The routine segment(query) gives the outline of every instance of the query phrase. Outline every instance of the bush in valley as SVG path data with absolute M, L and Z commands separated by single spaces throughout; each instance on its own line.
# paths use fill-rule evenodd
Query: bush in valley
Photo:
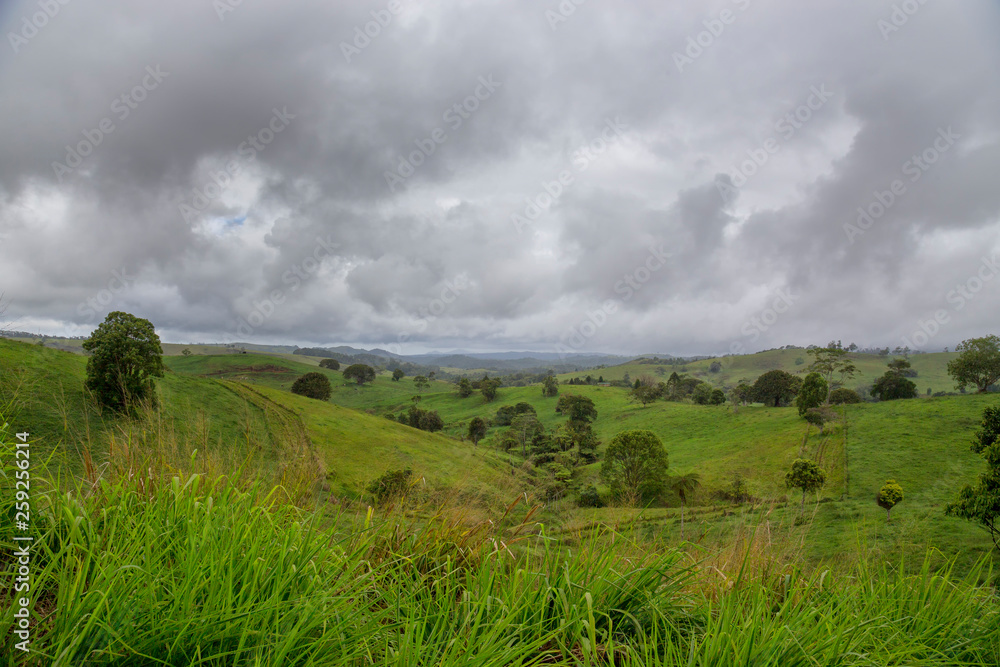
M 829 395 L 829 401 L 831 405 L 854 404 L 862 402 L 862 399 L 856 391 L 845 387 L 841 387 L 831 391 Z
M 437 411 L 430 411 L 411 406 L 407 414 L 405 423 L 414 428 L 425 431 L 434 432 L 443 429 L 444 423 Z
M 581 490 L 577 500 L 577 506 L 583 508 L 598 508 L 606 506 L 597 489 L 594 485 L 588 485 Z
M 323 401 L 329 400 L 332 392 L 331 385 L 328 378 L 321 373 L 315 372 L 311 372 L 303 375 L 294 382 L 291 388 L 292 393 Z
M 383 503 L 403 497 L 410 488 L 410 480 L 412 476 L 412 469 L 406 468 L 386 472 L 366 486 L 366 491 L 374 496 L 376 502 Z
M 376 376 L 376 372 L 374 368 L 365 364 L 353 364 L 345 369 L 342 374 L 345 379 L 353 380 L 359 385 L 374 381 Z

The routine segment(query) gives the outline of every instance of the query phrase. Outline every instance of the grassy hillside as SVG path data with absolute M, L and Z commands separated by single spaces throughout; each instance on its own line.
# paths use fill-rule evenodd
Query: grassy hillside
M 649 375 L 659 381 L 665 381 L 672 372 L 686 373 L 716 385 L 733 386 L 740 380 L 751 382 L 768 370 L 779 369 L 795 374 L 803 374 L 812 359 L 805 349 L 768 350 L 757 354 L 723 357 L 676 364 L 664 363 L 653 364 L 631 362 L 626 364 L 559 375 L 560 381 L 576 378 L 584 378 L 589 375 L 596 379 L 601 376 L 606 380 L 621 380 L 627 372 L 632 380 L 642 375 Z M 942 391 L 951 392 L 956 391 L 953 380 L 947 375 L 947 362 L 959 356 L 955 352 L 912 355 L 909 359 L 918 376 L 911 378 L 922 397 L 930 387 L 932 393 Z M 886 365 L 894 356 L 883 357 L 865 354 L 849 354 L 850 358 L 858 368 L 859 373 L 852 379 L 847 381 L 847 386 L 851 388 L 872 383 L 886 371 Z M 716 361 L 722 364 L 722 369 L 716 373 L 709 372 L 711 364 Z
M 356 397 L 358 392 L 343 381 L 340 373 L 312 367 L 297 361 L 252 354 L 175 357 L 166 360 L 168 372 L 156 382 L 160 402 L 159 427 L 169 432 L 169 437 L 225 456 L 235 464 L 247 455 L 258 454 L 278 471 L 289 464 L 289 456 L 300 456 L 311 449 L 334 494 L 358 497 L 367 483 L 386 470 L 410 467 L 434 489 L 450 487 L 463 493 L 478 494 L 511 486 L 509 473 L 501 484 L 495 474 L 499 464 L 492 452 L 474 452 L 452 438 L 427 433 L 361 412 L 297 396 L 287 391 L 294 379 L 305 372 L 318 370 L 331 377 L 344 397 Z M 41 450 L 56 453 L 60 460 L 78 470 L 81 463 L 79 448 L 87 442 L 99 460 L 111 437 L 127 426 L 126 422 L 101 413 L 84 393 L 86 358 L 67 352 L 0 338 L 0 407 L 12 399 L 17 403 L 4 413 L 22 430 L 29 431 Z M 385 376 L 363 389 L 383 395 L 409 395 L 412 380 L 405 389 Z M 520 487 L 511 491 L 508 499 L 518 494 Z
M 707 406 L 659 401 L 644 407 L 631 401 L 622 387 L 562 386 L 559 391 L 589 396 L 600 414 L 593 426 L 598 437 L 605 442 L 623 429 L 649 429 L 658 435 L 667 448 L 672 472 L 697 472 L 703 484 L 690 501 L 696 507 L 687 537 L 702 535 L 709 542 L 727 539 L 747 517 L 714 499 L 715 494 L 728 488 L 737 473 L 744 478 L 750 492 L 773 510 L 768 520 L 775 525 L 793 526 L 799 514 L 800 492 L 785 487 L 785 474 L 793 460 L 801 455 L 817 460 L 827 472 L 827 484 L 820 493 L 807 499 L 807 512 L 816 514 L 805 529 L 794 531 L 810 558 L 835 559 L 863 548 L 918 554 L 929 545 L 948 555 L 962 554 L 962 563 L 969 564 L 992 549 L 987 535 L 972 523 L 943 515 L 943 508 L 963 485 L 974 480 L 985 464 L 968 446 L 985 406 L 997 404 L 997 397 L 970 395 L 855 405 L 848 408 L 847 434 L 842 421 L 828 425 L 822 436 L 799 417 L 796 408 Z M 523 401 L 532 404 L 545 427 L 552 430 L 566 419 L 554 412 L 556 398 L 544 398 L 539 387 L 501 388 L 498 400 L 488 404 L 477 394 L 462 400 L 454 390 L 426 393 L 420 402 L 421 408 L 437 410 L 446 423 L 445 432 L 462 435 L 473 416 L 491 418 L 499 407 Z M 577 510 L 569 500 L 553 507 L 569 531 L 610 521 L 619 522 L 641 517 L 646 535 L 672 541 L 679 539 L 679 499 L 673 498 L 672 507 L 634 511 L 615 509 Z M 895 512 L 893 526 L 885 527 L 885 513 L 874 503 L 874 495 L 887 478 L 894 478 L 903 485 L 907 497 Z M 599 462 L 576 470 L 575 481 L 580 486 L 594 482 L 600 489 Z M 410 401 L 389 398 L 371 405 L 378 413 L 397 413 L 408 408 Z M 481 446 L 489 447 L 503 428 L 491 428 Z

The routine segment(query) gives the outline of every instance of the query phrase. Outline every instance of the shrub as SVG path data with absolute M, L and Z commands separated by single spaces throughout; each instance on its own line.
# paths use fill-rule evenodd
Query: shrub
M 845 404 L 855 404 L 863 401 L 856 391 L 845 387 L 841 387 L 830 392 L 829 399 L 830 404 L 836 405 Z
M 323 401 L 329 400 L 332 392 L 330 382 L 326 376 L 317 372 L 310 372 L 298 378 L 293 384 L 291 388 L 292 393 Z
M 338 360 L 331 358 L 323 358 L 319 363 L 319 367 L 337 371 L 336 370 L 340 370 L 340 363 Z
M 407 468 L 402 470 L 387 471 L 382 475 L 369 483 L 366 487 L 366 491 L 375 497 L 376 502 L 383 503 L 404 496 L 410 486 L 410 479 L 412 475 L 411 469 Z
M 598 508 L 606 506 L 594 485 L 589 485 L 581 490 L 577 500 L 577 506 L 583 508 Z

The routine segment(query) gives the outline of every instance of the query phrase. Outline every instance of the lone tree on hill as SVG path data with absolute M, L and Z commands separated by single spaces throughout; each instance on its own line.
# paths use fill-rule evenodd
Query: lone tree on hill
M 338 360 L 331 358 L 323 358 L 319 363 L 320 367 L 336 371 L 340 369 L 340 363 Z
M 291 388 L 292 393 L 323 401 L 329 400 L 332 391 L 329 379 L 323 374 L 316 372 L 311 372 L 303 375 L 294 382 Z
M 956 347 L 956 351 L 961 352 L 961 356 L 947 363 L 947 370 L 956 382 L 959 388 L 963 389 L 968 385 L 976 386 L 979 393 L 985 393 L 989 386 L 1000 380 L 1000 339 L 995 334 L 984 337 L 965 340 Z
M 798 392 L 802 380 L 782 370 L 775 369 L 767 372 L 758 377 L 753 385 L 752 390 L 755 400 L 774 407 L 778 407 L 783 403 L 790 401 Z
M 106 318 L 83 344 L 83 349 L 91 354 L 87 362 L 85 387 L 93 393 L 99 404 L 116 411 L 131 411 L 139 402 L 148 401 L 155 406 L 156 400 L 155 387 L 151 378 L 163 376 L 162 349 L 159 339 L 151 322 L 120 311 L 110 312 Z
M 661 390 L 657 385 L 645 384 L 640 384 L 629 391 L 629 395 L 632 399 L 641 403 L 644 407 L 649 403 L 655 402 L 661 395 Z
M 987 407 L 984 411 L 981 425 L 983 430 L 977 432 L 971 448 L 973 452 L 983 456 L 987 464 L 987 470 L 980 474 L 979 481 L 975 487 L 967 485 L 960 491 L 958 500 L 946 506 L 946 514 L 975 521 L 988 531 L 996 547 L 1000 550 L 1000 407 Z
M 467 378 L 463 377 L 458 380 L 457 385 L 458 390 L 458 394 L 460 398 L 466 398 L 472 395 L 473 391 L 474 391 L 471 382 Z
M 376 376 L 374 368 L 365 364 L 354 364 L 347 367 L 342 373 L 344 378 L 350 380 L 354 380 L 359 385 L 374 381 Z
M 600 474 L 602 479 L 609 484 L 613 492 L 627 504 L 633 504 L 641 498 L 647 490 L 652 490 L 661 486 L 666 479 L 668 467 L 668 455 L 660 439 L 650 430 L 628 430 L 617 434 L 608 444 Z
M 429 381 L 425 376 L 421 375 L 414 376 L 414 384 L 418 391 L 422 391 L 424 389 L 429 385 Z
M 479 441 L 486 435 L 487 429 L 486 421 L 482 418 L 477 416 L 470 421 L 468 429 L 468 436 L 475 446 L 477 446 Z
M 405 373 L 401 368 L 396 368 L 392 374 L 392 380 L 397 382 L 405 377 Z
M 902 501 L 904 496 L 902 487 L 894 480 L 891 479 L 886 481 L 883 486 L 876 495 L 876 501 L 879 506 L 887 511 L 887 523 L 891 523 L 891 509 L 897 504 Z
M 803 384 L 801 389 L 796 397 L 796 404 L 800 416 L 804 416 L 809 409 L 820 407 L 828 398 L 829 390 L 827 382 L 820 373 L 814 371 L 809 373 L 804 379 Z
M 817 491 L 824 486 L 826 479 L 825 472 L 814 462 L 810 460 L 801 458 L 794 461 L 790 470 L 786 475 L 786 485 L 790 488 L 801 488 L 803 493 L 800 507 L 804 507 L 805 496 L 807 491 Z
M 559 394 L 558 385 L 556 378 L 550 375 L 543 380 L 543 396 L 548 397 L 553 397 Z

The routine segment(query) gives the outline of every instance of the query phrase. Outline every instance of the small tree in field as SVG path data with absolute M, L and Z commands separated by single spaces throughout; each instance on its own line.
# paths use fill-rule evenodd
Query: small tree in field
M 319 363 L 319 367 L 336 371 L 340 369 L 340 363 L 338 360 L 331 358 L 323 358 Z
M 400 368 L 396 368 L 392 374 L 392 380 L 397 382 L 401 380 L 405 376 L 405 372 Z
M 486 421 L 480 417 L 475 417 L 469 422 L 468 432 L 468 436 L 475 446 L 477 446 L 479 441 L 486 435 L 487 429 Z
M 350 380 L 354 380 L 358 385 L 362 385 L 368 382 L 374 382 L 376 375 L 374 368 L 365 364 L 354 364 L 347 367 L 343 372 L 343 378 Z
M 292 393 L 323 401 L 329 400 L 332 391 L 329 379 L 324 375 L 317 372 L 311 372 L 303 375 L 294 382 L 291 388 Z
M 876 495 L 876 501 L 879 506 L 887 511 L 887 523 L 891 523 L 891 509 L 897 504 L 902 501 L 904 496 L 902 487 L 894 480 L 886 480 L 886 482 Z
M 473 391 L 474 391 L 470 381 L 466 378 L 463 377 L 457 382 L 458 394 L 460 398 L 466 398 L 472 395 Z
M 120 311 L 109 313 L 106 318 L 83 344 L 83 349 L 91 354 L 87 362 L 85 387 L 92 392 L 100 404 L 117 411 L 127 411 L 133 409 L 138 402 L 149 401 L 155 404 L 156 398 L 152 377 L 163 377 L 162 346 L 151 322 Z
M 552 376 L 547 376 L 543 381 L 543 396 L 548 397 L 554 397 L 559 393 L 557 380 Z
M 414 384 L 418 391 L 422 391 L 424 389 L 429 385 L 429 381 L 425 376 L 421 375 L 414 376 Z
M 668 467 L 668 458 L 667 453 L 660 439 L 650 430 L 628 430 L 617 434 L 608 444 L 600 475 L 611 487 L 613 492 L 627 504 L 632 504 L 642 497 L 644 490 L 660 485 L 666 478 Z
M 814 462 L 810 460 L 801 458 L 794 461 L 790 470 L 786 475 L 786 485 L 790 488 L 799 488 L 803 491 L 801 506 L 804 507 L 805 496 L 808 491 L 817 491 L 823 487 L 826 481 L 825 472 Z
M 946 506 L 946 514 L 975 521 L 988 531 L 996 547 L 1000 550 L 1000 407 L 987 407 L 984 411 L 981 425 L 983 430 L 977 432 L 971 448 L 973 452 L 983 456 L 987 464 L 987 470 L 980 474 L 979 483 L 974 487 L 968 484 L 960 491 L 958 500 Z
M 978 393 L 985 393 L 989 386 L 1000 380 L 1000 338 L 994 335 L 966 340 L 956 347 L 956 351 L 961 352 L 961 356 L 947 363 L 947 370 L 954 380 L 959 388 L 963 389 L 968 385 L 976 386 Z
M 828 386 L 827 382 L 819 372 L 810 372 L 804 379 L 803 384 L 801 389 L 796 397 L 796 404 L 800 416 L 804 416 L 808 410 L 822 405 L 827 398 L 828 394 Z

